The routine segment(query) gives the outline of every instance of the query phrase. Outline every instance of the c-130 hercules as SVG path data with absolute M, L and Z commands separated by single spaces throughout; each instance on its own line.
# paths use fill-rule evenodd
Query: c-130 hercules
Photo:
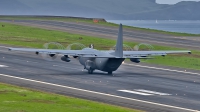
M 52 57 L 58 54 L 64 55 L 61 58 L 61 60 L 66 62 L 70 62 L 70 60 L 69 56 L 73 56 L 74 58 L 78 58 L 79 62 L 84 66 L 84 69 L 88 70 L 88 73 L 92 75 L 94 70 L 98 70 L 106 72 L 108 72 L 108 74 L 112 74 L 112 72 L 117 70 L 122 63 L 126 58 L 130 59 L 131 62 L 139 63 L 140 61 L 140 59 L 148 59 L 150 55 L 151 56 L 164 56 L 168 54 L 183 53 L 187 53 L 191 54 L 191 51 L 123 51 L 123 31 L 122 24 L 120 24 L 119 28 L 118 37 L 115 50 L 104 51 L 100 51 L 95 49 L 89 48 L 85 48 L 81 50 L 65 50 L 45 49 L 40 49 L 20 48 L 9 48 L 10 51 L 19 51 L 30 52 L 34 52 L 37 54 L 46 53 L 50 56 Z

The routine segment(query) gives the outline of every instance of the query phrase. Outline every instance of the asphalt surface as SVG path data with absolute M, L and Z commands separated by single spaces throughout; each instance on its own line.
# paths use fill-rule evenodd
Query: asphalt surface
M 45 61 L 39 56 L 34 55 L 34 53 L 11 52 L 4 48 L 0 47 L 0 82 L 3 82 L 17 85 L 41 90 L 60 94 L 73 96 L 117 105 L 138 109 L 154 112 L 186 112 L 191 111 L 200 110 L 200 72 L 192 73 L 195 71 L 174 71 L 166 69 L 161 69 L 145 67 L 145 66 L 132 63 L 132 65 L 128 64 L 123 64 L 115 73 L 114 71 L 114 76 L 106 75 L 108 74 L 100 71 L 95 71 L 94 74 L 88 74 L 78 62 L 75 58 L 69 63 L 60 61 L 58 56 L 56 60 L 52 61 Z
M 64 31 L 68 32 L 81 34 L 94 36 L 99 37 L 111 38 L 116 39 L 117 34 L 118 32 L 118 28 L 114 27 L 105 26 L 90 24 L 78 23 L 72 22 L 68 22 L 48 21 L 28 20 L 16 20 L 13 22 L 10 20 L 0 20 L 0 22 L 8 22 L 16 24 L 24 25 L 29 26 L 33 26 L 42 28 L 55 30 Z M 165 45 L 183 48 L 186 49 L 192 49 L 199 50 L 200 48 L 200 37 L 182 37 L 172 36 L 164 34 L 155 33 L 149 32 L 140 31 L 136 30 L 124 29 L 124 38 L 128 41 L 132 41 L 144 43 L 154 44 L 161 45 Z

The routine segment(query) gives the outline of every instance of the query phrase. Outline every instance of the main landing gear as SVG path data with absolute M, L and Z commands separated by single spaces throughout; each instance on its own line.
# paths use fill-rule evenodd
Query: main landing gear
M 108 74 L 111 75 L 112 75 L 112 71 L 109 71 Z
M 93 74 L 93 70 L 94 71 L 91 67 L 88 71 L 89 74 Z

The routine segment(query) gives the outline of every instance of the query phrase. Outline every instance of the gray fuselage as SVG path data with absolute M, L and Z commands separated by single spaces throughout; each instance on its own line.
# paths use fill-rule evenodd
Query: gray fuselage
M 89 70 L 90 69 L 96 70 L 95 69 L 103 71 L 108 72 L 116 71 L 125 59 L 123 58 L 91 58 L 79 57 L 79 61 L 85 68 L 85 69 Z

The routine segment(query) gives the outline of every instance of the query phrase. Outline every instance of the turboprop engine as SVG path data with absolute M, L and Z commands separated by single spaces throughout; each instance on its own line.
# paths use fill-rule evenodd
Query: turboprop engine
M 44 53 L 40 52 L 42 53 L 36 52 L 36 54 L 41 56 L 44 60 L 51 61 L 55 60 L 57 57 L 57 55 L 55 54 Z
M 69 55 L 65 55 L 61 57 L 61 60 L 66 62 L 70 62 L 71 61 L 69 57 L 67 56 Z
M 131 62 L 140 63 L 140 59 L 136 58 L 130 58 L 130 60 Z

